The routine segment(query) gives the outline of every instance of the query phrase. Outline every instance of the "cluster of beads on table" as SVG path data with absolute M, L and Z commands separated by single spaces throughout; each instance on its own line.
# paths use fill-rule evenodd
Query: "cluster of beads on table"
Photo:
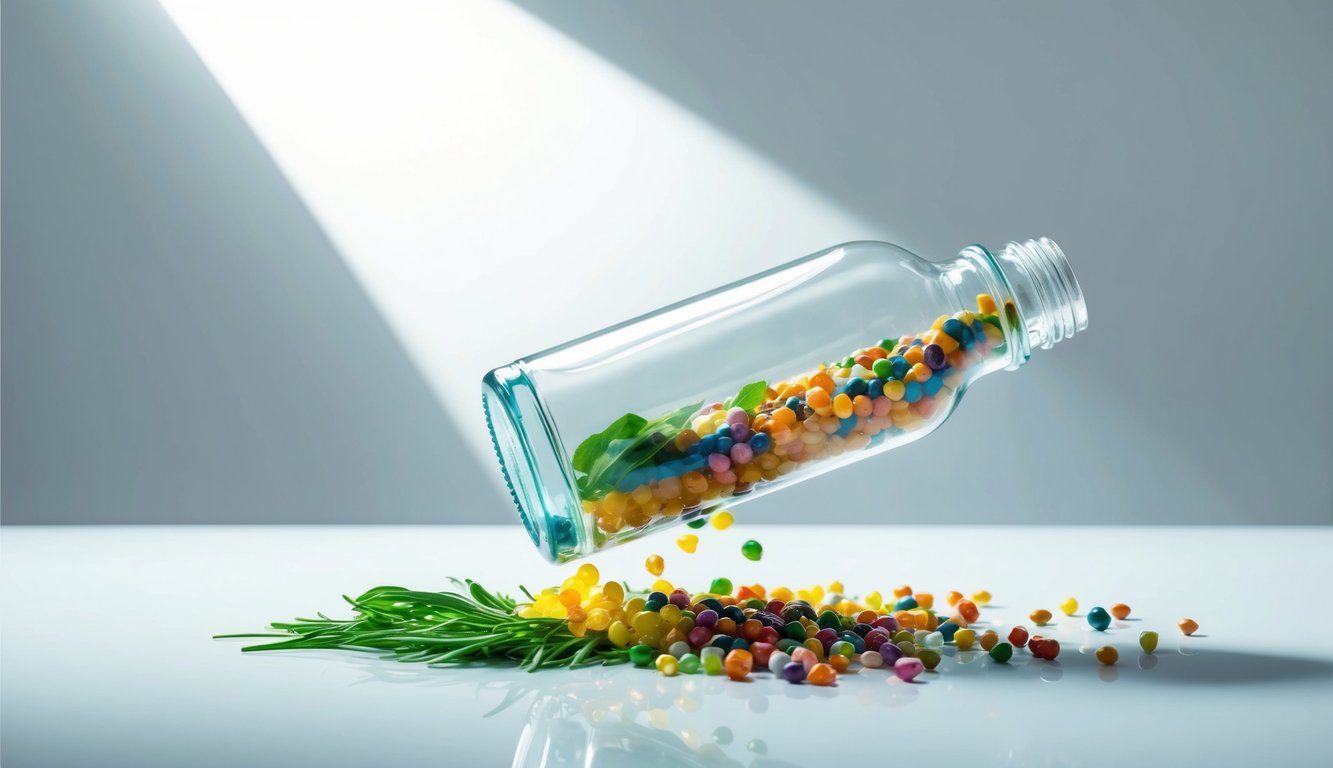
M 763 403 L 753 412 L 715 402 L 703 406 L 654 458 L 655 464 L 634 469 L 600 499 L 585 499 L 583 506 L 601 531 L 611 535 L 626 528 L 642 528 L 654 520 L 690 514 L 709 502 L 750 492 L 756 484 L 774 481 L 804 464 L 864 449 L 891 436 L 915 430 L 948 412 L 953 397 L 976 367 L 989 356 L 1004 353 L 1006 344 L 996 303 L 989 294 L 977 296 L 978 309 L 939 316 L 928 331 L 915 335 L 883 339 L 842 359 L 767 387 Z

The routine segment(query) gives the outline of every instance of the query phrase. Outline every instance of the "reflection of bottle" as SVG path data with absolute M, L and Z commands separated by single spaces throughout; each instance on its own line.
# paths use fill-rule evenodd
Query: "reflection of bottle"
M 917 439 L 946 419 L 971 381 L 995 370 L 1019 368 L 1034 348 L 1046 348 L 1086 327 L 1087 315 L 1081 291 L 1059 247 L 1044 239 L 1010 244 L 995 254 L 974 244 L 952 261 L 933 263 L 887 243 L 860 242 L 841 245 L 496 369 L 483 381 L 483 399 L 500 463 L 528 531 L 545 556 L 562 562 L 739 501 L 743 501 Z
M 598 691 L 587 686 L 579 686 L 567 695 L 539 695 L 529 713 L 529 720 L 518 741 L 513 762 L 514 768 L 737 768 L 744 765 L 762 765 L 768 768 L 791 768 L 789 763 L 765 758 L 755 761 L 755 755 L 746 753 L 739 743 L 728 747 L 746 758 L 743 762 L 730 757 L 718 745 L 700 740 L 691 743 L 678 731 L 643 725 L 641 721 L 651 717 L 628 705 L 626 701 L 606 697 L 613 691 Z M 700 715 L 697 720 L 709 723 L 709 717 Z M 685 717 L 685 713 L 673 711 L 672 716 Z M 631 715 L 626 718 L 623 704 Z

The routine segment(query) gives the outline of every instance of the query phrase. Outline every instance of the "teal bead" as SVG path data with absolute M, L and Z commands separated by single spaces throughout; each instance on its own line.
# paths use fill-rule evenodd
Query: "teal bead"
M 1088 613 L 1086 617 L 1088 624 L 1098 631 L 1104 631 L 1110 626 L 1111 618 L 1108 612 L 1103 607 L 1093 607 Z
M 1013 646 L 1006 642 L 1001 642 L 993 646 L 989 653 L 990 657 L 997 663 L 1005 663 L 1009 661 L 1013 653 Z

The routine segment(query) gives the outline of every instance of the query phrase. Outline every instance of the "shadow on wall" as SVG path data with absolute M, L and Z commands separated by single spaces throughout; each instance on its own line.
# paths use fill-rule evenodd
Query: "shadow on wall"
M 1323 390 L 1333 374 L 1333 357 L 1308 354 L 1298 337 L 1272 329 L 1323 327 L 1324 295 L 1333 285 L 1324 219 L 1333 201 L 1333 105 L 1325 85 L 1333 79 L 1333 5 L 1309 4 L 1266 9 L 1189 0 L 1175 3 L 885 3 L 860 0 L 830 6 L 778 0 L 763 5 L 702 3 L 577 5 L 514 0 L 516 4 L 768 158 L 864 220 L 901 234 L 905 246 L 931 258 L 949 257 L 962 245 L 1050 235 L 1066 249 L 1087 294 L 1091 325 L 1084 335 L 1050 352 L 1039 352 L 1019 376 L 996 376 L 975 388 L 959 415 L 942 437 L 913 445 L 900 460 L 927 485 L 953 482 L 945 468 L 959 461 L 958 442 L 989 426 L 1011 456 L 1030 456 L 1034 471 L 1018 472 L 993 522 L 1286 523 L 1333 524 L 1333 498 L 1327 468 L 1333 461 L 1333 414 Z M 834 487 L 858 487 L 880 480 L 869 462 L 847 470 L 839 486 L 810 482 L 786 495 L 794 517 Z M 1281 393 L 1266 393 L 1227 361 L 1282 360 Z M 931 513 L 945 520 L 976 514 L 943 502 Z M 986 462 L 992 454 L 978 447 L 971 459 Z
M 156 3 L 47 3 L 15 0 L 3 6 L 3 510 L 5 523 L 350 523 L 513 522 L 511 504 L 487 481 L 486 468 L 456 440 L 456 430 L 328 239 L 191 48 Z

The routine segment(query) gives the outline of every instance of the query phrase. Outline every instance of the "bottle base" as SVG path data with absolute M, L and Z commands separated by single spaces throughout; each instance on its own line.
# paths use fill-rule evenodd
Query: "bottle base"
M 546 559 L 556 564 L 588 555 L 584 543 L 588 540 L 578 498 L 556 447 L 558 443 L 546 414 L 531 382 L 518 363 L 493 370 L 484 377 L 482 389 L 483 406 L 490 435 L 503 477 L 525 528 L 533 543 Z M 552 487 L 541 478 L 565 479 L 564 487 Z

